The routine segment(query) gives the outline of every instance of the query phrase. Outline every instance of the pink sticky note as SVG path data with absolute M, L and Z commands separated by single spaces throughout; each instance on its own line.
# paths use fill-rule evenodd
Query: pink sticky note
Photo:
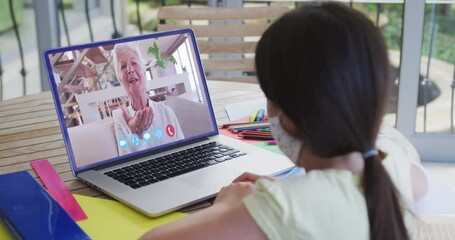
M 74 197 L 69 190 L 61 178 L 57 173 L 48 160 L 37 160 L 30 163 L 43 183 L 46 188 L 50 194 L 66 211 L 70 215 L 74 221 L 78 221 L 83 220 L 88 218 L 85 213 Z

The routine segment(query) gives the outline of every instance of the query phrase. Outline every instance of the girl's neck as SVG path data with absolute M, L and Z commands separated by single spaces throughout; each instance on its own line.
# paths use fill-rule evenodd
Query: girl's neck
M 323 158 L 318 156 L 313 153 L 308 149 L 303 148 L 300 154 L 300 158 L 303 166 L 307 172 L 318 169 L 320 170 L 329 169 L 338 169 L 347 170 L 355 174 L 362 174 L 364 167 L 364 160 L 360 152 L 352 152 L 347 154 L 329 158 Z

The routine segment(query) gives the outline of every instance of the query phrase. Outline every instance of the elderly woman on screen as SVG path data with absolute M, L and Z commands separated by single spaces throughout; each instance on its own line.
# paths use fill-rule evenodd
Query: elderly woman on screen
M 113 111 L 114 125 L 114 129 L 118 145 L 119 155 L 123 155 L 155 146 L 179 140 L 184 138 L 180 125 L 173 111 L 166 105 L 150 100 L 147 95 L 145 67 L 137 42 L 129 42 L 125 43 L 116 44 L 113 50 L 113 57 L 114 67 L 117 78 L 123 87 L 129 98 L 129 106 L 121 105 L 121 109 L 117 109 Z

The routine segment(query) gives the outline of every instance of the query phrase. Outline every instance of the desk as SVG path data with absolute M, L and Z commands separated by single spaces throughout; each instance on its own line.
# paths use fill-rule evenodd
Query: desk
M 36 177 L 35 172 L 31 170 L 30 162 L 39 159 L 48 159 L 58 173 L 63 179 L 68 187 L 73 193 L 90 196 L 101 197 L 107 197 L 98 191 L 77 180 L 72 174 L 69 166 L 68 159 L 52 97 L 50 92 L 45 92 L 0 102 L 0 174 L 28 170 Z M 227 82 L 209 81 L 208 83 L 216 119 L 218 124 L 222 124 L 229 121 L 223 106 L 227 104 L 251 100 L 265 97 L 257 84 L 237 83 Z

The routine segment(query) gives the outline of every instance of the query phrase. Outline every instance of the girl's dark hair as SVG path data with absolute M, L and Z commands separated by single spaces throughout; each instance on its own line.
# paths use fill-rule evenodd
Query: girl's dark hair
M 325 3 L 318 5 L 311 5 L 288 12 L 270 26 L 259 42 L 256 51 L 256 70 L 261 87 L 268 99 L 280 107 L 285 114 L 297 124 L 298 136 L 311 151 L 322 157 L 332 157 L 349 153 L 354 151 L 363 152 L 375 148 L 375 142 L 386 106 L 391 84 L 387 47 L 378 28 L 363 14 L 342 4 L 332 3 Z M 402 210 L 396 189 L 377 156 L 366 159 L 362 183 L 367 204 L 371 239 L 409 239 L 403 220 Z

